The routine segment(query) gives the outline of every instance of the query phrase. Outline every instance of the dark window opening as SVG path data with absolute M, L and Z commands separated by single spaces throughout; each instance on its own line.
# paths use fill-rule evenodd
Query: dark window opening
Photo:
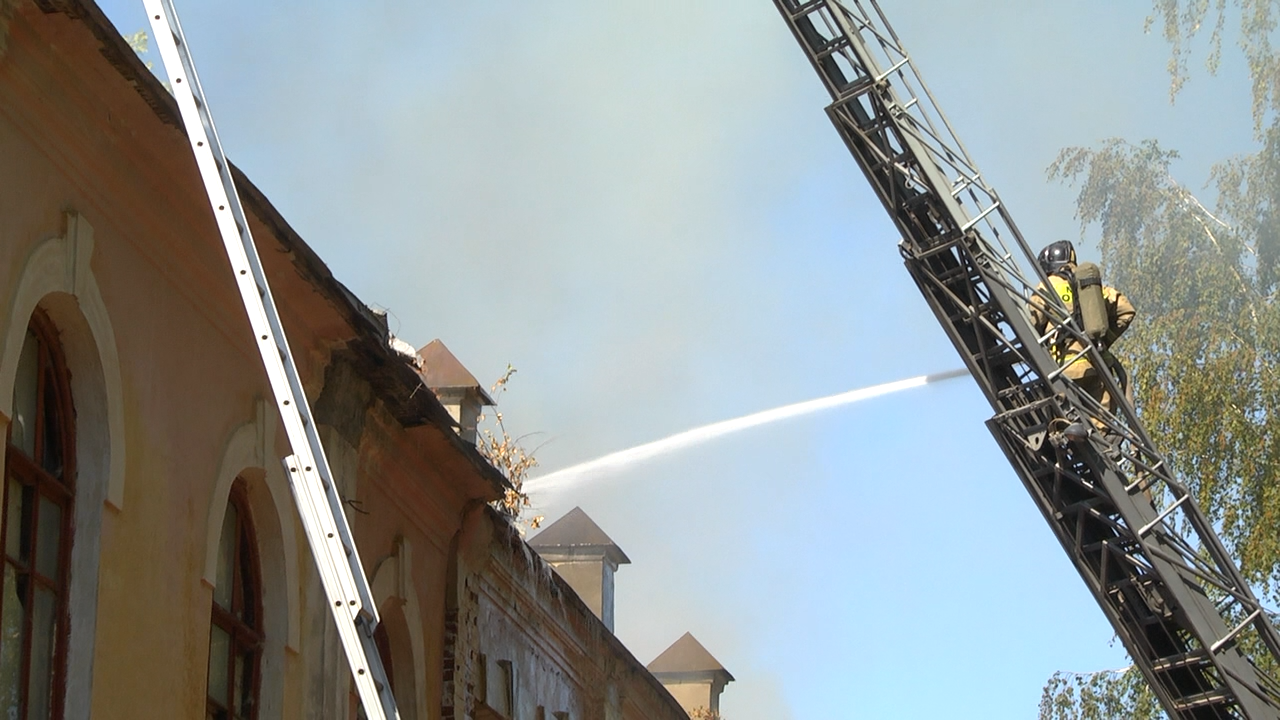
M 233 486 L 221 529 L 212 608 L 207 685 L 207 720 L 255 720 L 257 716 L 263 636 L 261 620 L 261 583 L 257 547 L 243 482 L 238 479 Z
M 67 608 L 73 508 L 74 454 L 74 412 L 70 390 L 70 380 L 54 324 L 38 309 L 31 320 L 21 349 L 14 391 L 13 416 L 8 429 L 0 535 L 3 539 L 3 570 L 0 574 L 0 715 L 37 720 L 61 720 L 63 713 L 68 629 Z

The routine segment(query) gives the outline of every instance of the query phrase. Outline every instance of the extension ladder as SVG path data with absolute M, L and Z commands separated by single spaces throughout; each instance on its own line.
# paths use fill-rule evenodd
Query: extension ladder
M 398 720 L 399 716 L 373 637 L 379 616 L 350 531 L 325 453 L 234 183 L 174 7 L 172 0 L 144 0 L 155 40 L 168 75 L 209 200 L 293 454 L 283 460 L 298 511 L 368 720 Z
M 1007 209 L 980 173 L 932 97 L 875 0 L 774 0 L 833 100 L 826 112 L 901 233 L 900 251 L 911 275 L 995 411 L 988 427 L 1170 717 L 1178 719 L 1243 718 L 1263 720 L 1280 718 L 1280 683 L 1258 664 L 1280 665 L 1280 636 L 1185 484 L 1175 477 L 1126 401 L 1115 416 L 1061 375 L 1062 369 L 1050 358 L 1026 317 L 1026 300 L 1039 291 L 1053 315 L 1048 333 L 1068 333 L 1083 342 L 1095 368 L 1107 366 L 1056 295 L 1036 289 L 1046 280 Z M 1106 379 L 1112 397 L 1124 397 L 1113 378 Z M 1022 266 L 1036 268 L 1032 276 L 1023 275 Z

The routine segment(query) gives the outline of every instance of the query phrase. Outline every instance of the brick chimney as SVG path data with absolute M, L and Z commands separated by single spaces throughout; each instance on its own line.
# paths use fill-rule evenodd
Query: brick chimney
M 728 683 L 735 679 L 690 633 L 686 633 L 646 667 L 664 686 L 687 712 L 691 712 L 696 708 L 705 708 L 718 713 L 720 696 Z
M 614 574 L 621 564 L 630 564 L 629 558 L 587 515 L 578 506 L 527 542 L 575 591 L 579 596 L 603 622 L 610 631 L 614 631 Z
M 424 361 L 421 373 L 424 382 L 437 397 L 458 425 L 457 431 L 462 438 L 471 443 L 475 443 L 477 439 L 477 423 L 483 407 L 496 404 L 484 388 L 438 338 L 417 351 Z

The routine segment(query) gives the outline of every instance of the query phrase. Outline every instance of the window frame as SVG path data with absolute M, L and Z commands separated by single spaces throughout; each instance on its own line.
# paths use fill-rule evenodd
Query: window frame
M 265 645 L 260 548 L 258 544 L 245 481 L 238 477 L 233 484 L 227 500 L 227 510 L 234 509 L 236 514 L 234 557 L 229 560 L 232 567 L 231 609 L 225 608 L 218 604 L 216 591 L 211 595 L 210 618 L 210 663 L 212 659 L 212 634 L 215 626 L 227 633 L 229 641 L 226 672 L 227 682 L 227 697 L 222 699 L 223 705 L 211 696 L 207 684 L 209 673 L 206 669 L 206 718 L 216 718 L 218 712 L 223 712 L 228 720 L 258 720 L 261 703 L 262 668 Z M 234 704 L 238 679 L 234 670 L 237 655 L 243 652 L 252 652 L 251 712 L 246 716 L 240 716 L 235 711 Z M 247 565 L 253 577 L 249 601 L 252 605 L 252 623 L 247 623 L 236 614 L 243 614 L 245 597 L 243 571 Z M 247 550 L 248 558 L 240 556 Z
M 40 498 L 47 497 L 60 507 L 61 515 L 56 579 L 40 573 L 38 553 L 24 561 L 11 557 L 0 539 L 0 610 L 4 600 L 4 567 L 15 566 L 15 579 L 24 575 L 29 578 L 22 602 L 24 606 L 19 698 L 19 715 L 26 718 L 30 703 L 33 608 L 35 592 L 38 586 L 52 591 L 56 595 L 54 648 L 50 660 L 51 667 L 49 713 L 50 720 L 61 720 L 65 710 L 68 648 L 70 635 L 69 611 L 71 546 L 73 538 L 76 465 L 75 415 L 70 376 L 56 326 L 43 310 L 37 308 L 29 319 L 28 328 L 37 341 L 36 402 L 32 458 L 12 443 L 12 419 L 6 429 L 4 489 L 0 495 L 0 538 L 8 539 L 10 478 L 34 490 L 28 544 L 34 550 L 38 540 Z M 44 455 L 49 419 L 47 403 L 51 398 L 56 404 L 54 419 L 58 425 L 56 438 L 59 445 L 62 463 L 60 477 L 46 470 L 39 459 Z

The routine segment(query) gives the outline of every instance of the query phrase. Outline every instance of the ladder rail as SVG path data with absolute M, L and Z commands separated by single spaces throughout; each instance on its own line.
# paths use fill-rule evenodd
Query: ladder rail
M 778 8 L 833 99 L 826 112 L 902 234 L 901 251 L 908 270 L 997 413 L 987 425 L 1170 716 L 1189 719 L 1227 717 L 1280 718 L 1280 683 L 1255 663 L 1280 660 L 1280 640 L 1266 612 L 1184 484 L 1173 475 L 1114 379 L 1103 373 L 1107 388 L 1121 402 L 1114 415 L 1064 377 L 1026 318 L 1026 302 L 1046 280 L 1008 209 L 979 173 L 875 0 L 774 0 Z M 1052 331 L 1084 339 L 1094 367 L 1106 365 L 1056 297 L 1045 297 Z M 1083 444 L 1064 443 L 1061 429 L 1071 422 L 1096 422 L 1122 439 L 1120 456 L 1096 434 Z
M 307 398 L 245 214 L 172 0 L 144 0 L 156 45 L 161 55 L 252 331 L 293 454 L 282 461 L 361 701 L 370 720 L 394 720 L 400 717 L 372 636 L 379 616 Z

